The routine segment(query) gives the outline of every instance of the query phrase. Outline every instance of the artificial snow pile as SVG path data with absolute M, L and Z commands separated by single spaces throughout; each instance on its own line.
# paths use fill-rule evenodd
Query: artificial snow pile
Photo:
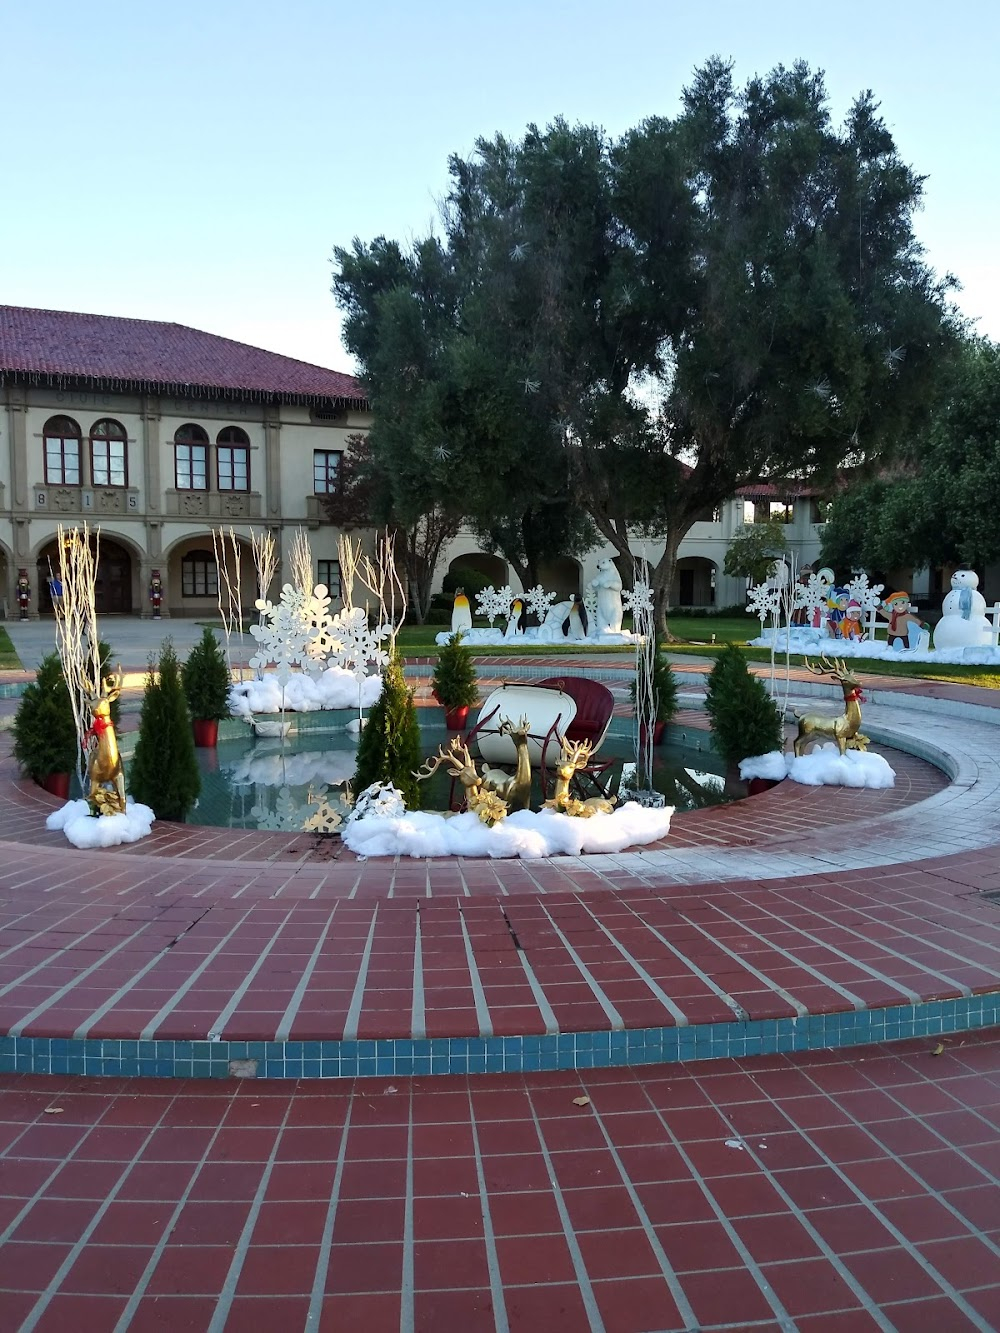
M 87 800 L 70 801 L 47 817 L 46 827 L 51 830 L 62 829 L 70 843 L 78 848 L 104 848 L 137 841 L 150 833 L 155 816 L 149 807 L 127 798 L 126 812 L 112 815 L 92 816 Z
M 860 658 L 929 663 L 979 665 L 989 666 L 1000 665 L 1000 646 L 970 646 L 941 649 L 930 648 L 913 650 L 894 647 L 884 640 L 856 640 L 833 638 L 823 630 L 799 627 L 791 629 L 790 633 L 784 629 L 765 629 L 759 637 L 750 641 L 750 646 L 772 648 L 781 655 L 787 650 L 793 653 L 814 656 L 822 654 L 839 658 Z
M 818 786 L 823 785 L 879 789 L 894 787 L 895 772 L 882 755 L 849 749 L 842 757 L 836 744 L 829 742 L 813 749 L 802 757 L 774 752 L 743 760 L 740 765 L 740 777 L 747 781 L 756 777 L 779 781 L 786 777 L 805 785 Z
M 343 843 L 359 856 L 408 856 L 416 858 L 449 856 L 536 859 L 559 854 L 613 853 L 662 839 L 668 834 L 673 808 L 645 809 L 631 802 L 610 812 L 583 819 L 548 810 L 514 812 L 489 828 L 472 811 L 450 816 L 437 812 L 405 811 L 400 794 L 391 787 L 365 802 L 372 788 L 362 794 L 351 818 L 342 830 Z
M 561 625 L 544 625 L 528 628 L 512 637 L 499 629 L 468 629 L 462 631 L 462 641 L 467 646 L 493 646 L 505 643 L 581 644 L 606 646 L 633 642 L 634 636 L 630 631 L 609 632 L 578 638 L 569 638 L 563 633 Z M 436 635 L 435 642 L 443 646 L 450 638 L 453 631 L 449 630 Z
M 231 687 L 229 697 L 231 714 L 246 718 L 259 714 L 272 714 L 285 712 L 307 712 L 368 707 L 375 703 L 381 694 L 382 680 L 380 675 L 359 676 L 339 666 L 329 666 L 318 677 L 300 673 L 289 674 L 283 687 L 277 673 L 266 673 L 263 678 L 239 683 Z
M 273 787 L 291 787 L 312 785 L 337 786 L 350 781 L 354 773 L 357 760 L 355 750 L 289 753 L 280 751 L 262 753 L 259 745 L 248 755 L 230 766 L 229 770 L 233 783 L 241 785 L 250 784 Z

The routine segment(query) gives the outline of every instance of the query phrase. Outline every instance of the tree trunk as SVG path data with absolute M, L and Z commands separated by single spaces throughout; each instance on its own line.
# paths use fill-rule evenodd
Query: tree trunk
M 658 636 L 666 642 L 680 642 L 669 629 L 668 616 L 670 595 L 677 563 L 677 553 L 683 534 L 672 524 L 668 532 L 663 554 L 650 575 L 654 599 L 654 620 Z

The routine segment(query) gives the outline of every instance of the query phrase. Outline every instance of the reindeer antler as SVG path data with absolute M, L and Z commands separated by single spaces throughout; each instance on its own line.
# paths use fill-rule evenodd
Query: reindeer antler
M 475 766 L 466 744 L 462 742 L 461 738 L 456 736 L 452 739 L 447 748 L 439 746 L 438 754 L 427 759 L 422 767 L 413 774 L 419 780 L 424 780 L 432 776 L 443 763 L 448 765 L 448 771 L 455 777 L 467 772 L 476 773 Z
M 102 695 L 111 703 L 120 696 L 123 685 L 124 677 L 120 662 L 115 672 L 104 677 L 102 685 Z

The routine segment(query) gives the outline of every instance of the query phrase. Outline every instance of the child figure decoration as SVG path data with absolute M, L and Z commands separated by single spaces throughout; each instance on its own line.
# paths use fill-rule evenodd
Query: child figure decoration
M 92 721 L 85 738 L 88 757 L 87 764 L 89 787 L 87 798 L 94 815 L 125 813 L 126 795 L 123 769 L 114 726 L 110 716 L 110 706 L 119 696 L 124 682 L 120 664 L 115 674 L 105 677 L 99 693 L 95 693 L 88 680 L 83 680 L 87 691 L 86 702 L 91 711 Z
M 889 622 L 888 641 L 891 648 L 916 650 L 921 647 L 921 633 L 930 627 L 916 615 L 911 603 L 910 595 L 904 591 L 897 591 L 884 600 L 882 608 L 879 612 Z
M 848 603 L 844 619 L 840 621 L 838 627 L 841 637 L 851 640 L 861 640 L 864 636 L 861 620 L 862 616 L 862 610 L 858 601 L 852 599 Z

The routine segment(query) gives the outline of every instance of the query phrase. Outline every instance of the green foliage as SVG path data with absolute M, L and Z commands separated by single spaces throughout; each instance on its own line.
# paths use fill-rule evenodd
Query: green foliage
M 128 766 L 128 789 L 136 801 L 151 807 L 158 819 L 183 821 L 198 795 L 201 787 L 190 718 L 181 680 L 179 663 L 171 642 L 168 638 L 161 646 L 158 670 L 150 657 L 140 718 L 139 733 L 134 755 Z
M 469 599 L 472 609 L 476 604 L 476 595 L 489 586 L 495 586 L 496 580 L 477 570 L 467 566 L 459 566 L 449 570 L 442 580 L 442 592 L 453 594 L 461 588 Z
M 58 653 L 51 653 L 42 660 L 33 683 L 27 687 L 20 701 L 13 725 L 14 746 L 13 753 L 22 770 L 38 781 L 53 773 L 72 773 L 77 769 L 78 741 L 69 692 L 64 678 Z
M 748 757 L 782 750 L 784 746 L 784 732 L 783 723 L 762 681 L 749 671 L 745 654 L 734 644 L 728 644 L 720 653 L 709 677 L 705 707 L 709 715 L 716 749 L 732 765 Z
M 730 542 L 724 558 L 724 573 L 730 576 L 749 579 L 757 585 L 765 581 L 776 558 L 785 554 L 788 549 L 785 525 L 775 518 L 763 523 L 744 524 L 743 528 Z
M 338 250 L 334 292 L 344 313 L 345 342 L 359 361 L 375 414 L 371 443 L 399 495 L 432 493 L 461 509 L 486 545 L 502 550 L 524 583 L 545 556 L 578 554 L 599 532 L 624 555 L 632 532 L 665 542 L 652 582 L 662 611 L 680 541 L 699 515 L 751 483 L 806 477 L 826 482 L 842 468 L 884 459 L 924 421 L 935 392 L 935 371 L 954 334 L 948 292 L 922 260 L 912 225 L 923 181 L 900 157 L 871 93 L 859 96 L 840 129 L 831 120 L 823 77 L 800 62 L 736 87 L 729 64 L 714 58 L 696 72 L 675 118 L 651 117 L 616 140 L 595 127 L 556 120 L 543 130 L 530 124 L 520 140 L 481 139 L 469 158 L 454 157 L 441 231 L 405 249 L 384 238 Z
M 862 567 L 877 573 L 903 566 L 917 567 L 953 564 L 982 568 L 1000 559 L 1000 526 L 996 518 L 1000 505 L 1000 345 L 984 339 L 967 340 L 949 370 L 944 392 L 925 430 L 917 434 L 892 471 L 861 479 L 834 498 L 823 534 L 822 560 L 840 567 Z
M 230 673 L 225 654 L 214 632 L 206 627 L 199 643 L 193 646 L 182 669 L 182 682 L 191 718 L 200 720 L 217 721 L 229 716 Z
M 677 700 L 677 681 L 662 643 L 658 643 L 653 668 L 653 695 L 655 707 L 655 721 L 669 723 L 676 713 L 678 705 Z M 630 686 L 631 697 L 634 705 L 636 698 L 636 685 L 634 679 Z
M 358 794 L 375 782 L 391 783 L 402 792 L 408 809 L 420 809 L 422 792 L 414 774 L 423 761 L 421 738 L 412 692 L 406 686 L 400 657 L 395 651 L 384 671 L 382 693 L 371 709 L 359 741 L 356 770 L 353 783 L 354 793 Z
M 449 636 L 447 643 L 441 647 L 432 678 L 433 690 L 439 702 L 447 709 L 470 707 L 476 702 L 478 695 L 477 677 L 472 653 L 462 641 L 463 636 L 460 632 Z

